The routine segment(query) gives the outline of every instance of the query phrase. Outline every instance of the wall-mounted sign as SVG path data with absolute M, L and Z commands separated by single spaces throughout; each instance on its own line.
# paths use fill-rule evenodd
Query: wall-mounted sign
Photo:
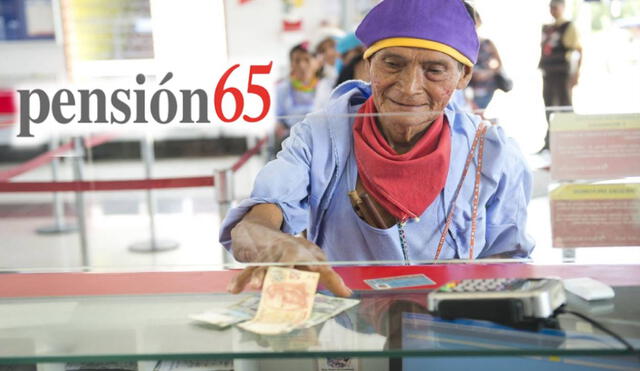
M 636 176 L 640 176 L 640 114 L 580 115 L 569 113 L 559 113 L 553 115 L 551 121 L 551 175 L 553 180 L 605 179 Z
M 0 0 L 0 40 L 7 40 L 11 41 L 28 40 L 54 39 L 55 35 L 53 11 L 51 0 Z
M 62 0 L 61 5 L 65 36 L 66 50 L 72 60 L 77 61 L 145 59 L 154 58 L 153 39 L 151 23 L 150 0 L 111 0 L 107 1 L 89 0 Z
M 556 188 L 550 194 L 553 247 L 598 247 L 621 246 L 640 246 L 640 184 L 598 184 L 594 185 L 574 184 L 567 184 Z

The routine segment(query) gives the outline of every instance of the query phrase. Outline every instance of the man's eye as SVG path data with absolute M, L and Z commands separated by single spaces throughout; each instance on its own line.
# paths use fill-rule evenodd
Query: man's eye
M 446 72 L 443 70 L 445 69 L 438 68 L 429 68 L 428 71 L 429 73 L 433 73 L 437 74 Z
M 387 61 L 385 62 L 388 67 L 394 68 L 398 68 L 400 65 L 400 64 L 393 61 Z

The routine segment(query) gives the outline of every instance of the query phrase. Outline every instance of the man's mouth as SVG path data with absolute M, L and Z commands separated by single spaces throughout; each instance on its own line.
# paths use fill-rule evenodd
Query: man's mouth
M 399 102 L 393 99 L 389 98 L 388 98 L 391 102 L 399 106 L 401 106 L 409 108 L 417 108 L 427 106 L 427 104 L 425 103 L 420 104 L 404 102 Z

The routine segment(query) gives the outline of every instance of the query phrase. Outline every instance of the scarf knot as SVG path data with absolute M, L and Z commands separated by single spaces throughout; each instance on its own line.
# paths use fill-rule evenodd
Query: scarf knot
M 358 111 L 361 115 L 356 117 L 353 127 L 354 148 L 359 176 L 364 188 L 380 205 L 401 222 L 405 222 L 409 218 L 418 218 L 427 208 L 444 188 L 448 174 L 451 149 L 451 139 L 449 126 L 444 115 L 440 115 L 428 128 L 411 150 L 403 154 L 397 154 L 386 140 L 378 128 L 375 117 L 376 109 L 372 98 L 369 98 Z

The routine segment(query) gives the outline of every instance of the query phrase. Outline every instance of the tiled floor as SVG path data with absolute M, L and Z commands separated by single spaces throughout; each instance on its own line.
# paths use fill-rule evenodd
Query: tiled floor
M 88 259 L 92 268 L 100 270 L 177 269 L 212 269 L 221 264 L 223 251 L 217 241 L 220 220 L 214 190 L 210 188 L 185 188 L 154 191 L 157 211 L 155 218 L 157 238 L 176 241 L 180 246 L 172 251 L 152 253 L 134 253 L 128 247 L 133 243 L 150 239 L 149 217 L 147 211 L 145 191 L 94 192 L 85 194 L 88 240 Z M 0 193 L 0 270 L 78 269 L 82 264 L 81 246 L 78 233 L 46 235 L 36 233 L 37 228 L 52 224 L 51 209 L 52 194 L 47 193 Z M 532 257 L 536 263 L 560 263 L 563 258 L 562 250 L 551 248 L 548 200 L 546 196 L 549 183 L 548 171 L 535 170 L 534 199 L 530 203 L 528 229 L 538 243 Z M 209 176 L 216 169 L 226 168 L 238 158 L 234 157 L 158 160 L 154 168 L 154 177 Z M 640 248 L 588 248 L 576 250 L 576 263 L 640 263 Z M 93 163 L 86 166 L 85 179 L 127 179 L 142 178 L 143 168 L 139 161 Z M 237 199 L 249 194 L 256 173 L 263 163 L 261 158 L 255 157 L 237 173 L 235 185 Z M 18 177 L 16 181 L 50 180 L 50 170 L 46 166 Z M 68 222 L 74 223 L 74 194 L 63 194 Z M 61 169 L 61 180 L 71 180 L 70 164 L 64 163 Z M 545 160 L 531 155 L 532 168 L 540 167 Z M 0 170 L 11 167 L 6 164 Z

